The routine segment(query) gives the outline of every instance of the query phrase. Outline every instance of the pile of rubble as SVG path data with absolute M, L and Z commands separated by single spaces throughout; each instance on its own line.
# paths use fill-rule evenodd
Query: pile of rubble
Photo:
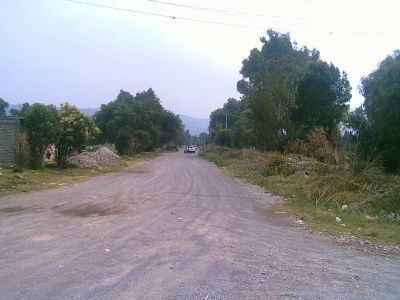
M 82 167 L 95 168 L 100 167 L 104 165 L 114 165 L 118 163 L 120 157 L 116 154 L 107 148 L 104 147 L 94 152 L 84 152 L 71 157 L 67 160 L 71 163 L 76 164 Z

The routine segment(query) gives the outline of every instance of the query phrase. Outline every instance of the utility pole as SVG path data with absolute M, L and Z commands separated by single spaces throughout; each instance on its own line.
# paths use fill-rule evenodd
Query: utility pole
M 225 124 L 226 126 L 225 127 L 226 131 L 228 129 L 227 126 L 227 115 L 226 113 L 226 117 Z

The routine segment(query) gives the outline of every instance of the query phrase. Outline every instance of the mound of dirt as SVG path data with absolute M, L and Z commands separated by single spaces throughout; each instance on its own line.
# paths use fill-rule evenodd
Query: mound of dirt
M 100 164 L 115 164 L 118 160 L 120 157 L 116 154 L 107 148 L 106 147 L 102 147 L 102 148 L 96 151 L 92 154 L 92 158 L 93 158 Z
M 120 157 L 116 154 L 107 148 L 104 147 L 94 152 L 86 152 L 78 154 L 69 158 L 68 161 L 71 163 L 76 164 L 82 167 L 94 168 L 99 167 L 103 165 L 112 165 L 118 163 Z

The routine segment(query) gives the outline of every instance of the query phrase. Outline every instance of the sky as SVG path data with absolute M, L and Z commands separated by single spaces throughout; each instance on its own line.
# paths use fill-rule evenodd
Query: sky
M 177 113 L 199 118 L 206 118 L 230 97 L 241 98 L 236 89 L 236 82 L 241 79 L 240 71 L 243 59 L 247 58 L 252 48 L 261 47 L 260 39 L 269 28 L 284 33 L 289 32 L 292 38 L 298 45 L 319 49 L 322 59 L 336 66 L 347 73 L 352 87 L 351 109 L 357 107 L 364 101 L 358 90 L 361 77 L 367 75 L 377 68 L 380 61 L 400 47 L 400 29 L 397 18 L 400 2 L 392 0 L 369 1 L 329 0 L 229 1 L 159 0 L 85 0 L 79 1 L 57 0 L 0 0 L 0 97 L 10 103 L 35 102 L 58 104 L 66 101 L 81 108 L 96 107 L 114 100 L 121 89 L 134 93 L 153 88 L 165 108 Z

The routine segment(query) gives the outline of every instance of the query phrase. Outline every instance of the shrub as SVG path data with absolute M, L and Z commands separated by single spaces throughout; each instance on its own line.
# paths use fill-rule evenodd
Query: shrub
M 223 167 L 227 166 L 227 162 L 225 158 L 224 157 L 220 157 L 216 156 L 217 157 L 212 158 L 212 161 L 219 167 Z
M 139 143 L 136 138 L 132 138 L 129 143 L 127 151 L 127 155 L 132 156 L 137 153 L 139 152 Z
M 29 161 L 29 150 L 28 145 L 24 137 L 20 136 L 17 140 L 14 156 L 15 166 L 14 170 L 17 172 L 23 172 L 24 169 L 27 165 Z
M 302 154 L 307 156 L 315 158 L 322 162 L 332 163 L 336 161 L 335 159 L 333 150 L 327 138 L 325 130 L 321 128 L 313 130 L 308 137 L 308 141 L 306 142 L 296 139 L 292 144 L 290 148 L 291 152 L 296 153 Z
M 306 143 L 301 140 L 297 139 L 291 144 L 290 148 L 290 152 L 300 154 L 307 155 L 308 152 L 307 143 Z
M 132 141 L 132 135 L 129 129 L 127 128 L 122 128 L 118 130 L 118 132 L 115 143 L 115 147 L 118 152 L 119 155 L 124 155 L 128 154 L 128 151 Z
M 271 157 L 269 162 L 265 167 L 263 171 L 263 176 L 269 177 L 268 176 L 280 175 L 287 176 L 291 175 L 294 171 L 294 168 L 291 166 L 289 164 L 284 156 L 277 154 Z
M 74 151 L 82 151 L 90 138 L 94 138 L 99 132 L 99 130 L 96 126 L 92 118 L 86 116 L 74 106 L 67 103 L 63 103 L 58 113 L 60 120 L 61 133 L 55 146 L 56 160 L 59 167 L 66 167 L 67 163 L 67 157 Z
M 327 164 L 319 162 L 317 162 L 313 164 L 311 168 L 317 174 L 321 176 L 325 176 L 326 175 L 330 172 L 331 172 L 331 166 L 330 166 Z
M 315 158 L 323 162 L 333 162 L 335 161 L 333 153 L 333 150 L 328 140 L 325 132 L 324 129 L 320 128 L 316 129 L 309 135 L 308 140 L 308 153 L 310 156 Z
M 41 168 L 45 150 L 49 145 L 57 143 L 62 130 L 60 123 L 59 113 L 55 107 L 50 105 L 48 106 L 36 103 L 31 106 L 25 118 L 25 124 L 27 137 L 27 141 L 29 145 L 30 159 L 30 165 L 32 169 Z

